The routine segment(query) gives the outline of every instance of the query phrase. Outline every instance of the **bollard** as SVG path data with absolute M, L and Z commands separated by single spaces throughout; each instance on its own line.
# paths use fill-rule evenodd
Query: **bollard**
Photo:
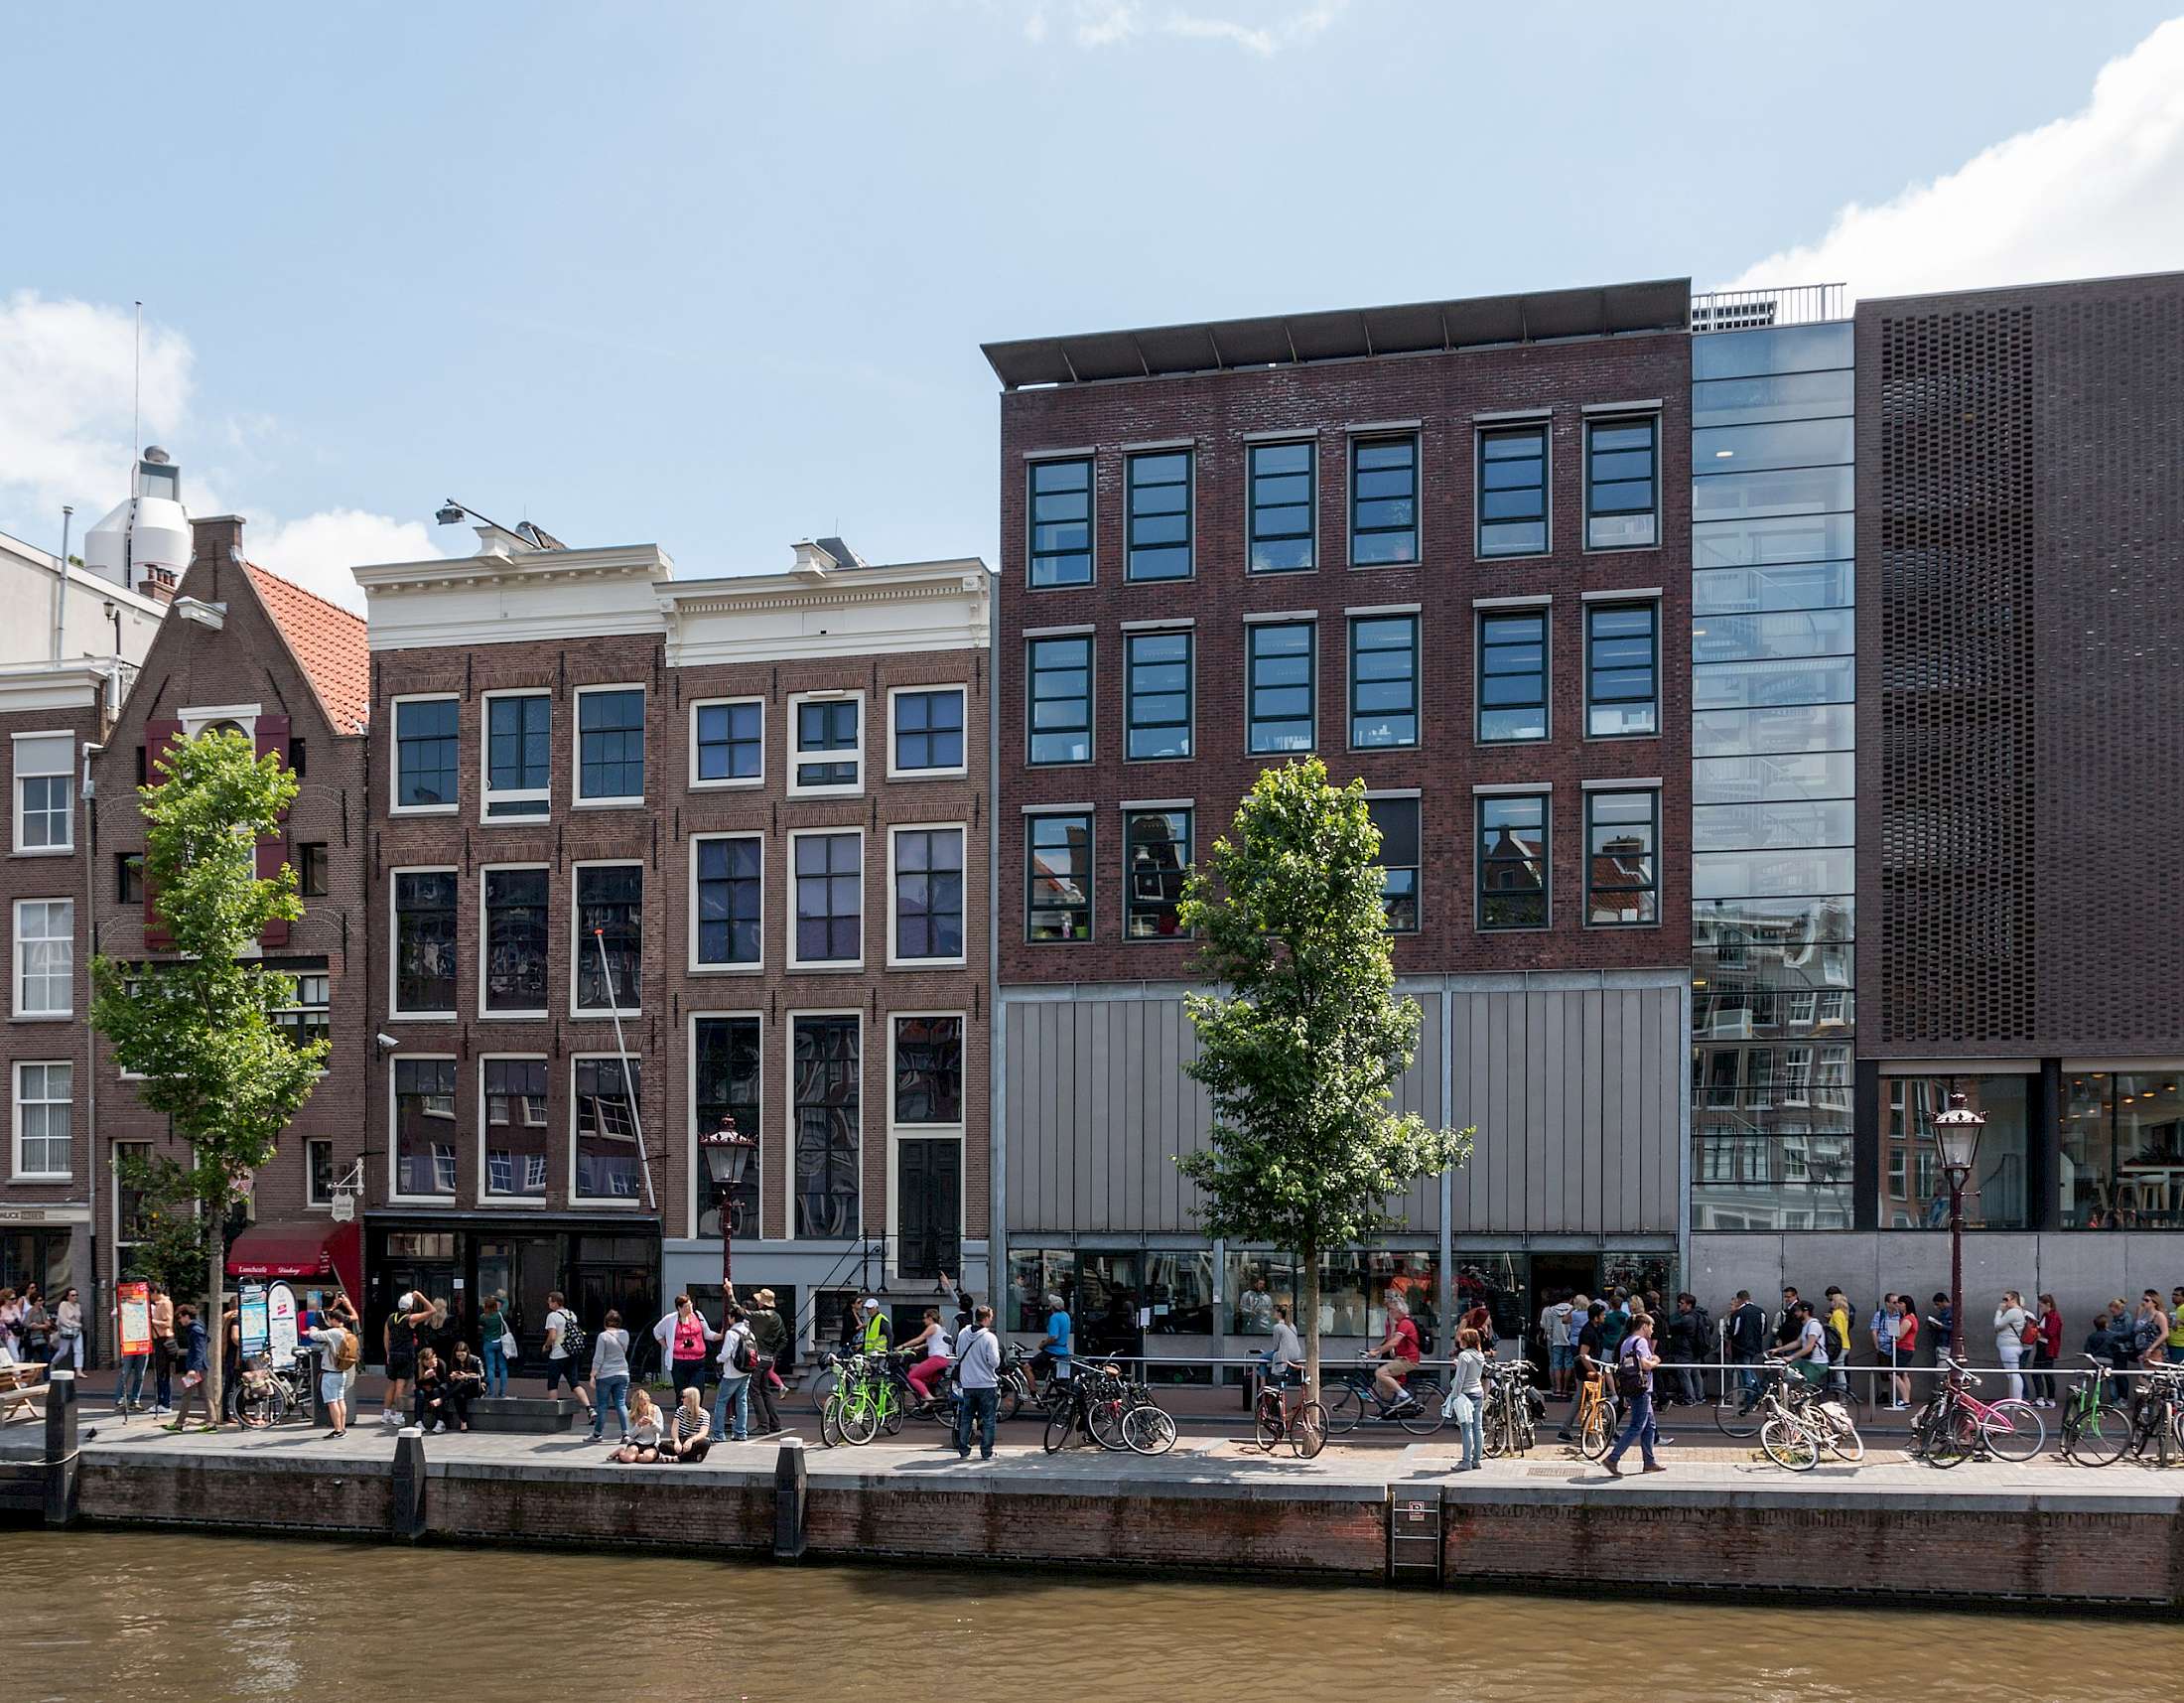
M 773 1553 L 776 1560 L 789 1561 L 800 1559 L 805 1549 L 805 1514 L 807 1488 L 807 1466 L 801 1439 L 790 1437 L 780 1443 L 775 1472 L 775 1531 Z
M 303 1351 L 308 1363 L 308 1371 L 312 1421 L 314 1427 L 329 1427 L 331 1422 L 326 1402 L 323 1397 L 322 1372 L 329 1366 L 323 1346 L 313 1344 Z
M 394 1537 L 414 1543 L 424 1535 L 426 1527 L 426 1461 L 421 1427 L 407 1426 L 399 1430 L 392 1472 L 391 1528 Z
M 51 1528 L 72 1526 L 77 1516 L 78 1439 L 77 1395 L 75 1373 L 67 1369 L 49 1373 L 46 1412 L 44 1523 Z

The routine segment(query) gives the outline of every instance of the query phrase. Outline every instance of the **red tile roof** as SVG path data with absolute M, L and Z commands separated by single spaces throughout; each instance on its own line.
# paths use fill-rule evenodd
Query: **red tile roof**
M 365 621 L 254 564 L 246 564 L 250 579 L 340 733 L 360 733 L 367 727 L 369 707 L 369 667 Z

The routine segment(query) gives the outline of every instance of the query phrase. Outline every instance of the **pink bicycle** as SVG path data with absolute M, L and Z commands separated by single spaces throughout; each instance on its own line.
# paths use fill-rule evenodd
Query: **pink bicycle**
M 2045 1422 L 2028 1401 L 2011 1397 L 1990 1404 L 1979 1401 L 1972 1392 L 1980 1380 L 1946 1352 L 1939 1356 L 1948 1373 L 1943 1385 L 1914 1418 L 1911 1452 L 1939 1468 L 1950 1468 L 1979 1454 L 2016 1463 L 2030 1461 L 2040 1453 L 2045 1441 Z

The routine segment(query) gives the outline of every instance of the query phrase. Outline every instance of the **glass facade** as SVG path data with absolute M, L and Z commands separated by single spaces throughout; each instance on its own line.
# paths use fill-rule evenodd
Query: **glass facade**
M 1769 1230 L 1848 1228 L 1853 1223 L 1853 696 L 1852 324 L 1840 321 L 1704 334 L 1693 338 L 1693 1228 Z M 1909 1077 L 1887 1084 L 1905 1097 L 1887 1108 L 1880 1224 L 1922 1224 L 1932 1207 L 1930 1135 L 1933 1084 Z M 2013 1137 L 1997 1101 L 1981 1158 L 1981 1221 L 1997 1226 L 2025 1222 L 2023 1079 L 2018 1084 Z
M 1964 1093 L 1969 1108 L 1984 1116 L 1976 1166 L 1965 1187 L 1964 1209 L 1967 1228 L 2019 1229 L 2031 1227 L 2029 1175 L 2031 1111 L 2037 1096 L 2038 1078 L 2020 1074 L 1954 1074 L 1889 1077 L 1882 1082 L 1881 1181 L 1881 1228 L 1943 1228 L 1949 1222 L 1950 1189 L 1934 1146 L 1933 1118 L 1949 1107 L 1951 1093 Z
M 2184 1071 L 2173 1066 L 2116 1073 L 2069 1069 L 2063 1073 L 2059 1162 L 2060 1225 L 2066 1229 L 2184 1228 Z

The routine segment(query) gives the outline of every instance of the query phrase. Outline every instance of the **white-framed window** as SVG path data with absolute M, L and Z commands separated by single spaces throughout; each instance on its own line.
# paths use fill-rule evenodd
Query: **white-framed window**
M 53 855 L 71 851 L 73 805 L 72 735 L 65 732 L 16 734 L 12 739 L 15 812 L 14 851 L 27 855 Z
M 307 1193 L 307 1206 L 315 1208 L 330 1207 L 336 1196 L 334 1144 L 332 1138 L 310 1138 L 303 1143 Z
M 691 761 L 689 785 L 693 788 L 756 787 L 764 783 L 764 699 L 755 697 L 698 700 L 691 704 Z
M 863 830 L 858 828 L 794 830 L 789 835 L 791 895 L 786 923 L 789 967 L 859 967 L 863 961 Z
M 611 1055 L 577 1055 L 572 1058 L 572 1136 L 569 1184 L 571 1202 L 637 1206 L 643 1198 L 642 1164 L 637 1133 L 642 1070 L 640 1059 Z
M 110 1160 L 113 1185 L 113 1240 L 116 1251 L 113 1270 L 124 1278 L 141 1275 L 134 1264 L 133 1250 L 145 1237 L 149 1227 L 145 1221 L 143 1197 L 125 1181 L 129 1162 L 149 1163 L 154 1153 L 154 1143 L 148 1140 L 117 1140 L 111 1143 Z
M 551 868 L 546 865 L 484 865 L 479 872 L 479 931 L 478 1016 L 488 1019 L 546 1018 L 550 1013 L 549 970 Z
M 1811 1027 L 1815 1021 L 1817 1004 L 1817 993 L 1810 990 L 1792 991 L 1786 998 L 1786 1023 L 1792 1027 Z
M 488 691 L 482 695 L 482 735 L 479 748 L 482 779 L 481 819 L 487 821 L 536 820 L 549 815 L 551 804 L 552 694 L 542 689 Z
M 887 775 L 891 779 L 961 778 L 966 774 L 967 690 L 963 684 L 892 687 L 888 692 L 889 726 Z
M 543 1204 L 547 1197 L 550 1159 L 549 1059 L 536 1055 L 486 1055 L 479 1058 L 479 1197 L 500 1204 Z
M 909 964 L 958 965 L 965 962 L 965 824 L 959 823 L 897 824 L 889 825 L 888 933 L 887 962 L 891 965 Z
M 266 966 L 290 975 L 296 986 L 295 1002 L 291 1005 L 273 1008 L 270 1014 L 275 1025 L 293 1045 L 302 1046 L 331 1037 L 331 975 L 328 969 L 308 966 L 290 967 L 276 963 Z M 327 1074 L 323 1065 L 320 1074 Z
M 865 694 L 860 690 L 791 694 L 787 703 L 789 754 L 788 795 L 795 796 L 848 796 L 862 791 L 864 773 Z
M 458 1062 L 453 1056 L 397 1056 L 390 1059 L 390 1173 L 392 1198 L 403 1200 L 443 1200 L 455 1197 L 457 1181 L 456 1092 Z
M 457 941 L 460 872 L 452 867 L 391 869 L 389 1016 L 394 1020 L 452 1018 L 457 1014 Z
M 641 1001 L 643 911 L 643 865 L 637 861 L 583 862 L 572 866 L 572 1014 L 579 1015 L 618 1014 L 625 1017 L 638 1014 Z
M 767 1130 L 763 1122 L 763 1018 L 757 1011 L 697 1011 L 689 1014 L 690 1036 L 687 1100 L 690 1111 L 689 1175 L 695 1236 L 710 1237 L 721 1234 L 718 1193 L 705 1170 L 696 1142 L 719 1126 L 723 1114 L 732 1115 L 740 1132 L 761 1143 L 751 1152 L 743 1183 L 730 1200 L 730 1232 L 738 1242 L 761 1235 Z
M 692 836 L 689 963 L 691 971 L 753 970 L 762 967 L 763 836 L 756 834 L 703 834 Z
M 15 1016 L 27 1018 L 68 1017 L 72 1014 L 73 971 L 72 899 L 27 899 L 17 901 L 14 908 Z
M 576 691 L 575 801 L 581 807 L 642 805 L 645 796 L 645 694 L 641 684 L 610 684 L 579 687 Z
M 894 1012 L 888 1021 L 887 1119 L 890 1152 L 887 1173 L 888 1233 L 895 1239 L 897 1276 L 934 1277 L 959 1263 L 963 1221 L 963 1150 L 968 1023 L 964 1011 Z
M 70 1176 L 73 1066 L 69 1062 L 19 1062 L 14 1068 L 14 1137 L 13 1174 L 16 1181 L 65 1181 Z
M 452 812 L 459 807 L 460 734 L 460 699 L 454 694 L 399 695 L 392 700 L 395 755 L 390 767 L 391 812 L 398 815 Z

